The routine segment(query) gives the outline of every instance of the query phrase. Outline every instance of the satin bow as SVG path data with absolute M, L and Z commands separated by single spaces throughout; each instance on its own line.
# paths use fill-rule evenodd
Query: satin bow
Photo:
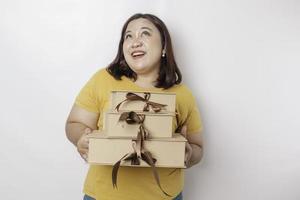
M 149 112 L 150 108 L 155 112 L 158 112 L 162 110 L 163 108 L 167 106 L 167 105 L 154 102 L 150 101 L 149 102 L 150 96 L 151 94 L 146 92 L 144 93 L 144 97 L 142 97 L 134 93 L 130 92 L 129 91 L 126 95 L 126 99 L 121 102 L 115 108 L 118 112 L 120 107 L 124 102 L 137 101 L 142 101 L 146 103 L 144 106 L 143 111 Z

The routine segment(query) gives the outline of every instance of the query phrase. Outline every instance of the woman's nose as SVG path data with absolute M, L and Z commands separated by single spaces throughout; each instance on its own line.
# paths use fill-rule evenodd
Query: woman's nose
M 134 40 L 132 44 L 132 48 L 142 47 L 141 46 L 143 45 L 142 41 L 138 38 Z

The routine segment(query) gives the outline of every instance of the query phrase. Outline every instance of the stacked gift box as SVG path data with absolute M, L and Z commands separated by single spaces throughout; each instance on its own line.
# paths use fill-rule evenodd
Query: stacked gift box
M 142 154 L 146 152 L 150 153 L 156 167 L 181 168 L 185 168 L 184 162 L 185 146 L 186 139 L 179 134 L 174 133 L 173 126 L 173 122 L 175 114 L 175 107 L 176 95 L 173 93 L 156 93 L 121 91 L 111 91 L 110 109 L 105 114 L 103 131 L 100 133 L 94 133 L 89 135 L 89 151 L 88 160 L 90 164 L 109 165 L 114 165 L 117 163 L 122 166 L 128 166 L 151 167 L 151 165 L 144 159 Z M 137 154 L 138 163 L 134 163 L 132 159 L 128 158 L 133 153 Z

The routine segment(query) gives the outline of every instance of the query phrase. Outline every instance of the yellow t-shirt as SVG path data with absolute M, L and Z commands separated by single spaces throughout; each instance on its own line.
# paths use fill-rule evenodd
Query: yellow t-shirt
M 110 91 L 115 90 L 125 90 L 145 92 L 169 92 L 176 93 L 176 108 L 178 115 L 178 120 L 179 124 L 187 123 L 187 133 L 194 133 L 202 130 L 201 120 L 195 100 L 190 90 L 184 84 L 175 85 L 168 89 L 156 88 L 146 89 L 138 86 L 130 79 L 124 76 L 123 75 L 122 80 L 116 80 L 105 69 L 101 69 L 92 77 L 82 89 L 76 99 L 75 104 L 80 107 L 94 113 L 99 113 L 98 129 L 102 131 L 104 113 L 109 109 Z M 151 168 L 125 167 L 120 167 L 118 175 L 118 189 L 113 189 L 111 177 L 112 166 L 107 166 L 91 165 L 88 172 L 84 186 L 84 193 L 98 200 L 141 200 L 158 200 L 162 199 L 166 200 L 171 198 L 164 195 L 157 185 L 153 176 Z M 174 169 L 170 168 L 157 168 L 157 169 L 162 187 L 167 193 L 174 196 L 174 197 L 182 191 L 184 182 L 184 171 L 181 169 L 175 171 L 174 173 L 170 174 Z M 173 120 L 174 131 L 177 126 L 177 121 Z

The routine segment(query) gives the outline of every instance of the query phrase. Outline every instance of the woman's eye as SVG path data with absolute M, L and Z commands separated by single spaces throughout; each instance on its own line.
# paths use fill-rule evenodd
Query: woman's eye
M 133 37 L 129 34 L 127 34 L 126 36 L 125 34 L 125 39 L 127 39 Z
M 141 33 L 147 36 L 150 36 L 151 34 L 147 31 L 144 31 Z

